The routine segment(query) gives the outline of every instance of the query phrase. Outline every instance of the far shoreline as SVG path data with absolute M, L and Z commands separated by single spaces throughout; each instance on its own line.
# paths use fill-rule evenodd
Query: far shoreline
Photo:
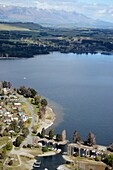
M 34 55 L 27 57 L 29 56 L 24 56 L 18 57 L 14 56 L 10 57 L 12 56 L 8 57 L 4 57 L 0 56 L 0 60 L 9 60 L 13 59 L 11 60 L 22 59 L 26 59 L 35 58 L 37 56 L 41 56 L 46 55 L 44 56 L 49 55 L 52 53 L 58 53 L 56 52 L 63 54 L 69 54 L 73 53 L 71 54 L 82 55 L 97 55 L 98 54 L 108 56 L 112 56 L 113 54 L 113 52 L 103 51 L 88 52 L 86 51 L 87 52 L 82 52 L 78 53 L 80 52 L 75 52 L 71 51 L 69 52 L 55 51 L 51 51 L 49 52 L 46 54 L 47 53 L 35 54 Z

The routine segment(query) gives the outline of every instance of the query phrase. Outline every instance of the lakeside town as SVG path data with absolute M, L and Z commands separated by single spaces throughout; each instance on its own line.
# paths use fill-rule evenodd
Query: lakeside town
M 46 129 L 51 126 L 54 122 L 56 117 L 54 112 L 48 105 L 48 100 L 44 99 L 37 93 L 35 89 L 22 86 L 17 89 L 13 88 L 11 83 L 6 81 L 2 81 L 4 82 L 0 82 L 0 169 L 7 170 L 21 169 L 22 170 L 28 170 L 37 168 L 40 169 L 41 163 L 40 161 L 37 161 L 37 157 L 48 156 L 52 155 L 61 154 L 66 162 L 66 164 L 58 167 L 57 169 L 88 170 L 97 170 L 95 169 L 104 170 L 108 170 L 113 168 L 113 155 L 112 153 L 113 149 L 113 145 L 108 146 L 110 147 L 100 146 L 96 144 L 95 135 L 90 132 L 86 141 L 83 141 L 77 131 L 74 132 L 73 139 L 73 143 L 70 143 L 66 138 L 66 130 L 63 130 L 61 134 L 54 134 L 54 129 L 51 128 L 47 134 Z M 59 146 L 61 145 L 66 145 L 67 148 L 67 152 L 63 153 Z

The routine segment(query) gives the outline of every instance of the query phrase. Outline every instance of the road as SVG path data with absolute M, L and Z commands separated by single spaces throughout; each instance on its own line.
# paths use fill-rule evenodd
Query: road
M 19 96 L 22 102 L 24 102 L 27 106 L 31 114 L 32 119 L 31 123 L 29 127 L 29 134 L 26 139 L 22 142 L 21 147 L 24 145 L 27 145 L 28 143 L 32 143 L 32 135 L 31 137 L 32 132 L 32 128 L 37 121 L 37 118 L 34 113 L 34 110 L 30 103 L 28 102 L 27 101 L 23 96 Z

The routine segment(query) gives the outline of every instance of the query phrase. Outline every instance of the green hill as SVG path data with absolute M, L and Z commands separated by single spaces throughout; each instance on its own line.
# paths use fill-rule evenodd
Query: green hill
M 17 30 L 24 31 L 35 30 L 39 30 L 43 28 L 41 25 L 30 22 L 25 23 L 19 22 L 0 22 L 0 30 Z
M 2 31 L 3 29 L 3 31 L 7 30 L 12 31 L 29 31 L 29 29 L 15 26 L 9 25 L 11 24 L 6 24 L 0 23 L 0 31 Z

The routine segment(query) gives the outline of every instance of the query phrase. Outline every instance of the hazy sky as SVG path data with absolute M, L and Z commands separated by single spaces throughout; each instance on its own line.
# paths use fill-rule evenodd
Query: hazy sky
M 64 10 L 69 12 L 71 11 L 81 13 L 89 17 L 113 22 L 113 0 L 0 0 L 0 4 L 5 5 L 23 6 L 31 7 L 35 7 L 43 9 L 46 9 L 51 10 L 49 9 L 58 10 Z

